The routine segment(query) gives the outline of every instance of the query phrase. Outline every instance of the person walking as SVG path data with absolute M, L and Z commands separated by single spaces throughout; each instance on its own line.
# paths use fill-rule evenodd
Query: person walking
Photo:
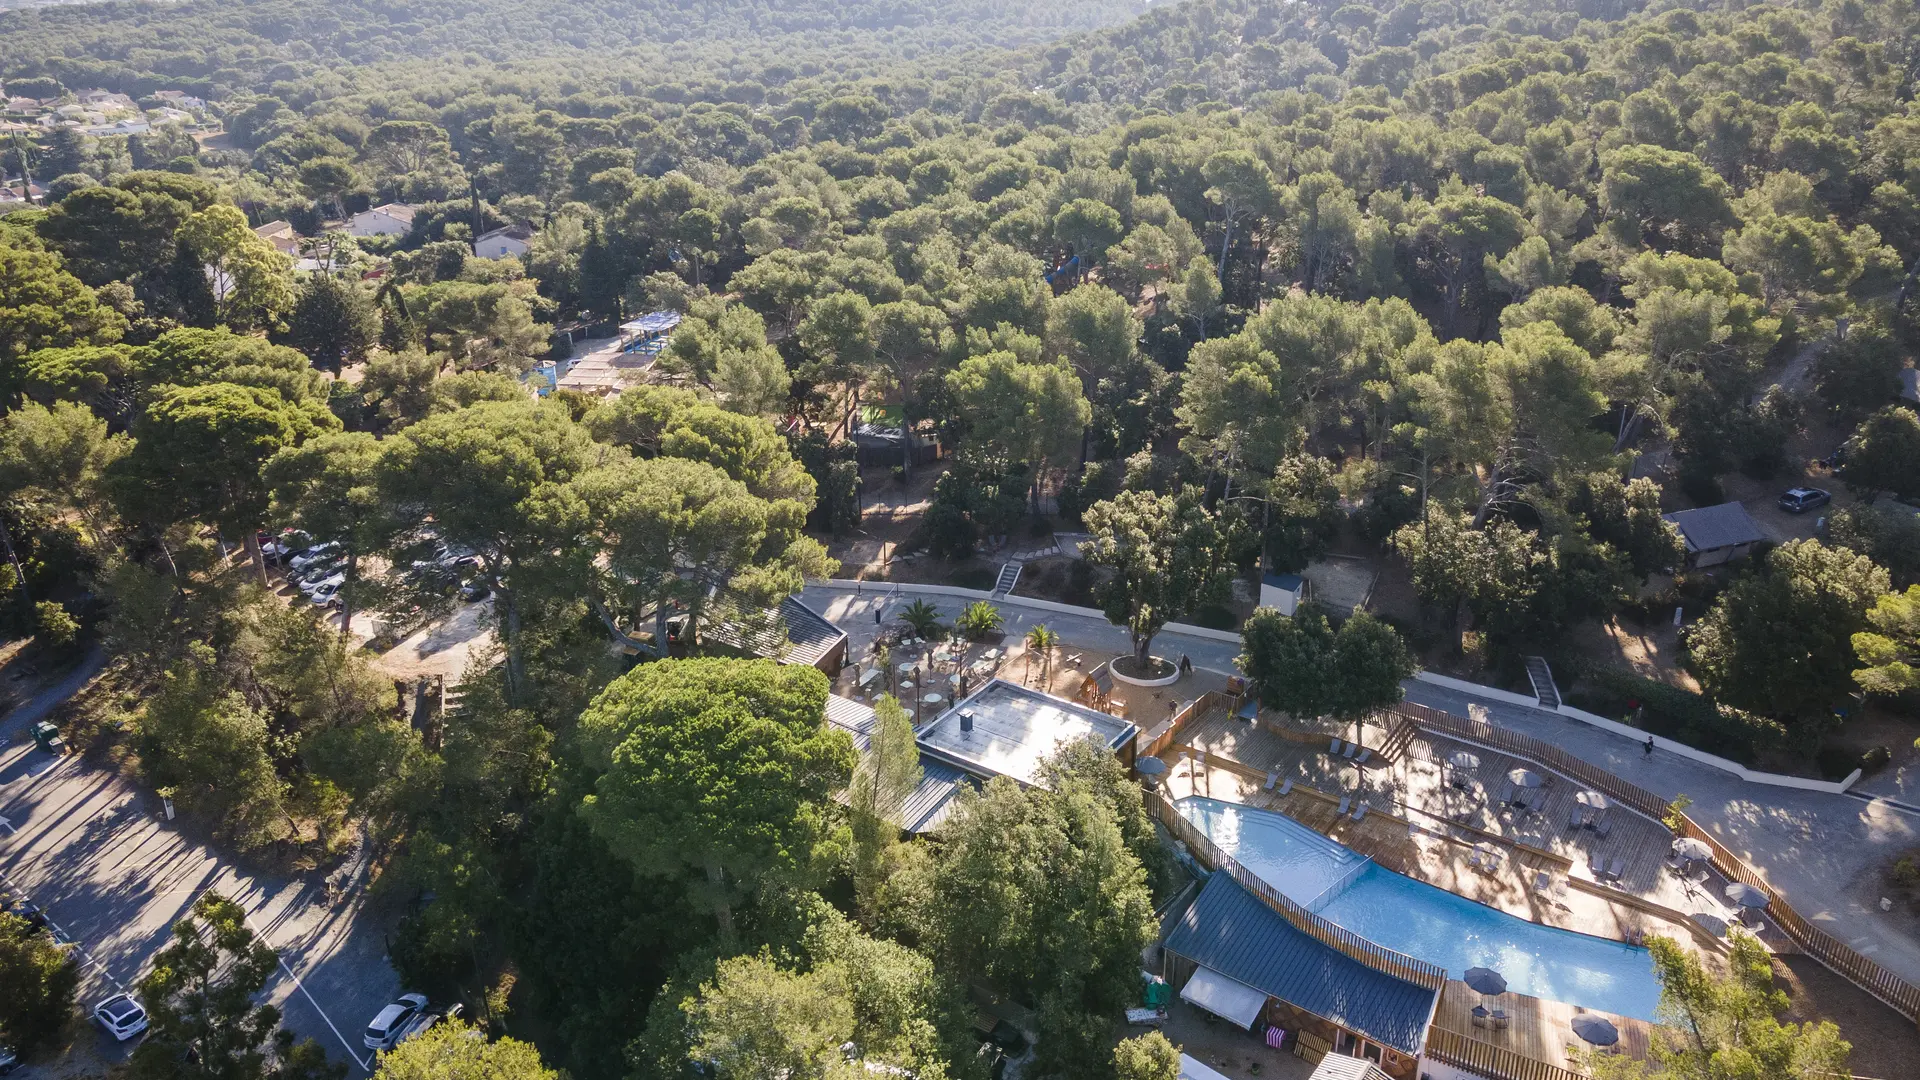
M 1653 737 L 1649 736 L 1643 747 L 1643 760 L 1650 760 L 1653 754 L 1655 747 L 1655 742 Z

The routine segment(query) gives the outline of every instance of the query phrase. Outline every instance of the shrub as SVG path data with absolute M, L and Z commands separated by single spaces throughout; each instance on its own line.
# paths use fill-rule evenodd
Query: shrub
M 1890 748 L 1883 746 L 1876 746 L 1871 748 L 1862 756 L 1860 764 L 1864 771 L 1871 773 L 1878 771 L 1890 763 L 1892 755 Z
M 968 606 L 956 620 L 956 629 L 970 640 L 979 641 L 1001 630 L 1002 618 L 997 608 L 987 601 L 976 601 Z
M 45 644 L 57 650 L 71 647 L 78 638 L 81 628 L 79 622 L 57 601 L 39 601 L 35 606 L 38 635 Z
M 1831 745 L 1823 745 L 1816 751 L 1815 758 L 1816 767 L 1823 777 L 1836 780 L 1844 778 L 1860 765 L 1860 759 L 1843 747 Z
M 1720 704 L 1698 693 L 1606 665 L 1586 665 L 1579 669 L 1577 686 L 1568 698 L 1573 704 L 1605 716 L 1632 720 L 1634 701 L 1644 711 L 1636 726 L 1705 751 L 1750 764 L 1761 752 L 1778 747 L 1785 740 L 1785 728 L 1769 718 Z

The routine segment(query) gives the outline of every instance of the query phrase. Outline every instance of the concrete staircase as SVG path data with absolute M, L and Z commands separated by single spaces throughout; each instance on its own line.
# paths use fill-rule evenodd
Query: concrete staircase
M 1023 564 L 1019 562 L 1007 562 L 1001 567 L 997 580 L 992 591 L 992 595 L 997 598 L 1004 598 L 1015 586 L 1020 576 Z
M 1537 699 L 1543 709 L 1557 710 L 1561 703 L 1561 697 L 1554 683 L 1547 661 L 1541 656 L 1528 656 L 1525 660 L 1527 671 Z

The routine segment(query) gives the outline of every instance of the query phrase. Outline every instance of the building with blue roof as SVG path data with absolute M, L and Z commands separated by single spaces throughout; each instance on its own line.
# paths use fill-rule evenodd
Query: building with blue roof
M 1335 1052 L 1373 1062 L 1388 1076 L 1403 1080 L 1414 1075 L 1438 1001 L 1438 992 L 1372 968 L 1302 931 L 1223 870 L 1212 873 L 1196 900 L 1176 922 L 1163 943 L 1164 976 L 1185 1000 L 1245 1027 L 1271 1026 L 1306 1035 Z

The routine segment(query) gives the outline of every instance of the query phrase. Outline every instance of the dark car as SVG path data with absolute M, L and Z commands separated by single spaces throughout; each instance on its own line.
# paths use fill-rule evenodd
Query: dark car
M 1803 513 L 1828 504 L 1831 500 L 1831 494 L 1826 490 L 1814 488 L 1796 487 L 1787 491 L 1780 496 L 1778 502 L 1780 508 L 1790 513 Z
M 459 596 L 463 601 L 474 602 L 484 599 L 491 594 L 491 584 L 482 578 L 475 578 L 463 586 L 459 591 Z

